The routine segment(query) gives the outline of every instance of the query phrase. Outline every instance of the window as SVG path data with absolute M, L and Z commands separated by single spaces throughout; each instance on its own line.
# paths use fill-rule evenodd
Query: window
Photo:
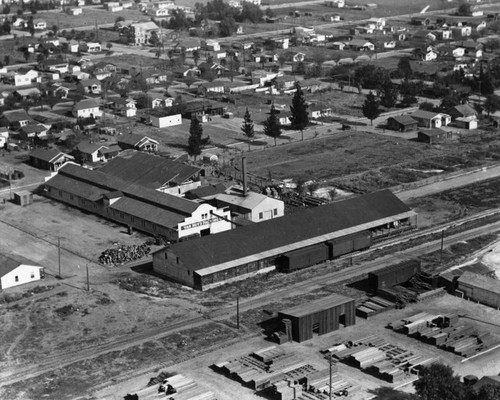
M 260 212 L 259 215 L 259 219 L 263 219 L 263 212 Z
M 167 252 L 165 252 L 164 257 L 166 259 L 168 259 L 168 255 Z
M 34 279 L 35 278 L 35 274 L 34 271 L 31 271 L 30 277 L 32 278 L 30 279 Z
M 176 258 L 176 263 L 179 264 L 179 257 Z
M 15 282 L 19 282 L 19 277 L 17 276 L 15 276 Z
M 188 272 L 188 276 L 190 276 L 190 270 L 186 271 Z
M 278 213 L 278 209 L 276 207 L 273 212 L 273 213 L 275 217 Z

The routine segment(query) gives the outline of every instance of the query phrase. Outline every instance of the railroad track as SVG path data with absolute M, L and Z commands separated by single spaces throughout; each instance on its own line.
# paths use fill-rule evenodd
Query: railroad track
M 223 308 L 207 314 L 190 318 L 169 324 L 168 328 L 162 327 L 135 334 L 131 334 L 113 339 L 114 340 L 89 346 L 84 349 L 68 351 L 63 354 L 50 355 L 44 358 L 43 362 L 32 364 L 18 365 L 10 370 L 0 373 L 0 387 L 15 383 L 24 380 L 28 377 L 34 377 L 71 364 L 115 351 L 120 351 L 150 341 L 157 340 L 176 332 L 201 326 L 213 322 L 221 322 L 234 316 L 236 311 L 234 302 Z M 285 289 L 277 290 L 240 301 L 240 313 L 253 309 L 264 306 L 275 301 L 309 292 L 313 289 L 349 280 L 379 269 L 385 265 L 398 262 L 411 257 L 416 257 L 426 252 L 436 250 L 440 247 L 440 239 L 426 243 L 362 264 L 356 264 L 338 271 L 333 271 L 289 286 Z M 393 245 L 441 231 L 446 228 L 499 213 L 500 209 L 485 212 L 433 228 L 418 232 L 414 232 L 401 238 L 388 241 Z M 449 236 L 444 240 L 446 245 L 465 240 L 484 234 L 500 230 L 500 221 L 482 226 Z M 346 256 L 343 258 L 355 258 L 390 245 L 383 241 L 370 249 L 352 256 Z M 224 343 L 218 346 L 224 347 Z

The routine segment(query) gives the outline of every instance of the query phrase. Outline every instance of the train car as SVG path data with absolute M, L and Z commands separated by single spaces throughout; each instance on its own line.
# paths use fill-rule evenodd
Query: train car
M 352 252 L 357 251 L 368 249 L 372 243 L 372 237 L 371 232 L 367 230 L 355 234 L 349 235 L 328 241 L 326 242 L 329 248 L 329 259 L 333 259 Z
M 329 259 L 329 247 L 324 243 L 320 243 L 315 245 L 292 251 L 284 254 L 276 259 L 276 267 L 279 272 L 290 272 L 308 267 L 325 261 Z

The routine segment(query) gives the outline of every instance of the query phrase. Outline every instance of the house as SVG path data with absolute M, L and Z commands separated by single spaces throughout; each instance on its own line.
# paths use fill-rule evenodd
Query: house
M 165 17 L 170 15 L 170 9 L 166 8 L 152 8 L 147 10 L 147 14 L 153 17 Z
M 185 39 L 177 42 L 176 47 L 178 50 L 183 51 L 187 53 L 191 53 L 196 50 L 200 50 L 201 48 L 201 43 L 199 40 L 193 39 Z
M 123 116 L 128 117 L 135 117 L 135 116 L 137 112 L 136 106 L 136 102 L 134 99 L 130 98 L 121 98 L 121 97 L 113 100 L 113 108 L 117 111 Z
M 344 50 L 345 46 L 346 48 L 346 43 L 342 42 L 340 42 L 336 41 L 336 42 L 331 43 L 330 47 L 335 50 Z
M 420 142 L 432 144 L 438 144 L 453 139 L 453 133 L 449 131 L 445 131 L 441 129 L 437 128 L 433 128 L 431 129 L 423 130 L 418 132 L 418 141 Z
M 441 30 L 434 31 L 438 39 L 443 40 L 450 40 L 452 37 L 452 31 L 449 29 L 439 29 Z
M 409 115 L 401 115 L 397 116 L 388 118 L 387 123 L 387 128 L 393 130 L 401 132 L 406 132 L 416 130 L 418 126 L 418 121 Z
M 412 58 L 417 60 L 424 61 L 433 61 L 437 59 L 438 55 L 436 51 L 432 49 L 427 49 L 423 50 L 419 48 L 418 48 L 412 51 Z
M 38 65 L 39 69 L 43 71 L 55 71 L 61 73 L 59 74 L 64 74 L 69 72 L 69 62 L 58 59 L 49 59 L 51 58 L 41 61 Z
M 458 118 L 477 117 L 477 112 L 468 104 L 461 104 L 456 106 L 455 106 L 448 110 L 447 113 L 451 116 L 452 120 L 454 120 Z
M 30 99 L 37 99 L 41 97 L 41 92 L 38 88 L 34 87 L 30 87 L 32 88 L 18 89 L 16 90 L 12 93 L 14 98 L 18 101 L 22 101 Z
M 205 82 L 199 85 L 197 90 L 199 95 L 205 96 L 211 93 L 224 93 L 225 89 L 225 82 L 215 81 L 211 82 Z
M 437 33 L 435 32 L 430 32 L 425 35 L 425 38 L 430 41 L 436 41 L 438 37 Z
M 83 9 L 80 7 L 74 7 L 72 8 L 67 8 L 66 12 L 70 15 L 75 16 L 84 14 L 83 13 Z
M 218 41 L 210 39 L 205 40 L 207 41 L 202 41 L 202 43 L 204 50 L 211 51 L 220 51 L 221 49 L 220 43 Z
M 393 41 L 386 41 L 383 43 L 383 47 L 388 49 L 392 49 L 396 48 L 396 41 L 392 40 Z
M 80 158 L 83 163 L 92 163 L 105 162 L 110 158 L 109 153 L 110 147 L 113 151 L 113 146 L 103 145 L 99 143 L 94 143 L 80 142 L 76 147 L 77 152 Z M 121 149 L 118 147 L 115 154 L 112 156 L 116 156 Z
M 46 21 L 45 21 L 41 19 L 35 19 L 33 22 L 34 29 L 37 30 L 43 30 L 47 29 L 47 25 Z
M 306 92 L 313 93 L 319 90 L 323 87 L 325 87 L 323 83 L 320 81 L 316 79 L 310 78 L 312 79 L 305 79 L 301 81 L 300 80 L 300 85 L 303 91 Z
M 351 49 L 357 51 L 374 51 L 376 46 L 372 43 L 368 41 L 359 39 L 354 39 L 346 43 L 349 47 Z
M 281 126 L 290 126 L 291 124 L 291 112 L 279 112 L 277 115 L 277 117 Z
M 0 119 L 0 126 L 6 127 L 13 130 L 17 130 L 26 125 L 32 121 L 32 119 L 27 113 L 24 109 L 18 109 L 16 110 L 4 111 L 2 116 Z
M 18 132 L 20 139 L 25 140 L 32 140 L 36 138 L 42 139 L 47 137 L 48 132 L 51 127 L 40 123 L 32 123 L 34 124 L 29 124 L 22 126 Z
M 305 53 L 301 52 L 296 52 L 298 53 L 293 54 L 291 58 L 291 61 L 296 63 L 298 62 L 302 62 L 304 61 L 306 56 Z
M 465 54 L 465 48 L 463 47 L 458 47 L 454 49 L 453 48 L 452 53 L 453 57 L 456 58 L 463 57 Z
M 296 76 L 284 75 L 282 76 L 277 76 L 277 77 L 273 79 L 275 86 L 278 90 L 283 90 L 285 91 L 293 89 L 295 86 L 296 80 Z
M 464 25 L 460 26 L 454 26 L 451 28 L 452 34 L 454 38 L 467 37 L 471 35 L 472 33 L 472 27 L 467 25 Z
M 85 52 L 94 53 L 100 52 L 102 51 L 102 47 L 100 43 L 94 42 L 87 42 L 81 46 L 82 48 L 81 50 Z
M 257 83 L 261 86 L 264 86 L 267 82 L 271 82 L 274 79 L 280 74 L 276 72 L 271 72 L 263 70 L 253 70 L 251 73 L 251 79 L 253 84 Z
M 411 117 L 417 121 L 419 127 L 430 128 L 438 128 L 442 126 L 447 126 L 451 121 L 451 116 L 447 114 L 442 113 L 438 113 L 422 110 L 417 110 L 411 114 Z
M 91 117 L 95 118 L 100 116 L 101 114 L 98 103 L 93 99 L 85 99 L 80 101 L 73 106 L 72 113 L 74 117 L 79 118 L 87 118 Z
M 34 82 L 39 83 L 39 72 L 33 69 L 28 70 L 19 68 L 17 71 L 10 71 L 2 75 L 2 78 L 5 83 L 14 85 L 15 86 L 22 86 L 29 85 Z
M 163 128 L 171 126 L 181 125 L 182 123 L 182 115 L 180 114 L 166 115 L 165 116 L 163 112 L 162 114 L 152 114 L 149 116 L 152 126 L 159 128 Z
M 56 97 L 60 99 L 65 99 L 68 97 L 70 90 L 70 86 L 65 84 L 54 83 L 46 86 L 45 93 L 49 96 Z
M 146 69 L 134 75 L 134 78 L 142 77 L 148 85 L 151 85 L 160 84 L 164 82 L 167 82 L 168 78 L 166 71 L 163 71 L 159 69 Z
M 3 149 L 6 145 L 8 141 L 9 135 L 9 130 L 6 128 L 0 128 L 0 148 L 2 148 Z
M 316 108 L 312 107 L 309 109 L 310 117 L 313 119 L 317 119 L 329 117 L 333 116 L 333 110 L 330 108 L 321 108 L 323 107 Z
M 67 161 L 74 161 L 74 157 L 58 150 L 52 149 L 37 149 L 32 151 L 30 155 L 30 163 L 37 168 L 42 169 L 48 170 L 54 172 L 64 165 Z
M 82 79 L 77 85 L 83 88 L 84 92 L 88 94 L 100 94 L 102 90 L 102 86 L 100 81 L 94 78 L 90 78 L 92 79 Z
M 130 25 L 130 37 L 129 35 L 130 40 L 133 44 L 138 45 L 147 44 L 151 36 L 155 35 L 160 36 L 160 28 L 153 22 L 149 21 L 149 22 L 136 23 Z
M 44 278 L 44 268 L 29 260 L 23 257 L 15 255 L 8 255 L 0 254 L 0 290 L 4 290 L 12 287 L 39 280 Z
M 468 117 L 459 117 L 455 119 L 454 124 L 456 127 L 469 130 L 473 130 L 478 128 L 478 120 L 476 116 L 470 116 Z
M 482 57 L 484 45 L 481 43 L 479 43 L 469 39 L 461 42 L 461 46 L 466 49 L 465 50 L 465 55 L 471 57 L 473 57 L 477 59 Z
M 165 97 L 165 93 L 159 93 L 155 91 L 149 91 L 151 92 L 147 92 L 148 103 L 148 107 L 153 109 L 163 107 L 172 107 L 174 99 L 171 97 Z
M 241 186 L 232 186 L 223 193 L 216 194 L 212 199 L 210 203 L 219 208 L 229 207 L 232 215 L 232 219 L 237 222 L 242 219 L 258 223 L 267 220 L 282 217 L 284 214 L 284 202 L 280 200 L 258 193 L 243 189 Z
M 421 26 L 426 26 L 430 25 L 431 21 L 429 18 L 425 17 L 420 17 L 414 16 L 416 17 L 412 17 L 410 22 L 412 25 Z
M 289 47 L 289 38 L 274 38 L 273 41 L 274 46 L 279 49 L 288 49 Z
M 146 152 L 152 152 L 154 153 L 158 151 L 159 142 L 146 136 L 137 134 L 125 134 L 120 136 L 117 142 L 121 149 L 125 150 L 128 149 L 133 149 Z

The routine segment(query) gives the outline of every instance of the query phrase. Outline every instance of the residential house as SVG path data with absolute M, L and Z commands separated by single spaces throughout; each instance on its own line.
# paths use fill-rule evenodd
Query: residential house
M 279 112 L 277 115 L 277 117 L 281 126 L 290 126 L 291 124 L 291 112 Z
M 201 71 L 199 67 L 195 66 L 189 67 L 191 66 L 181 66 L 176 68 L 175 68 L 173 72 L 175 77 L 179 78 L 188 77 L 198 77 L 201 75 Z
M 133 2 L 128 0 L 126 1 L 121 1 L 120 4 L 123 9 L 126 9 L 133 8 L 135 2 Z
M 346 43 L 342 42 L 340 42 L 336 41 L 336 42 L 331 43 L 330 47 L 335 50 L 344 50 L 345 46 L 346 48 Z
M 174 99 L 171 97 L 165 97 L 165 94 L 154 91 L 149 91 L 151 92 L 147 92 L 148 103 L 148 107 L 153 109 L 163 107 L 172 107 Z
M 19 89 L 15 90 L 13 93 L 13 97 L 18 101 L 22 101 L 31 99 L 31 100 L 40 98 L 41 96 L 41 92 L 38 88 L 34 87 L 29 87 L 31 88 Z
M 418 121 L 409 115 L 399 115 L 401 116 L 389 117 L 386 124 L 388 129 L 389 129 L 401 132 L 406 132 L 416 130 L 418 126 Z
M 82 15 L 83 13 L 83 9 L 80 7 L 70 7 L 72 8 L 67 8 L 66 11 L 68 14 L 73 16 Z
M 386 41 L 383 43 L 383 47 L 387 49 L 392 49 L 396 48 L 396 41 L 392 40 L 390 41 Z
M 438 55 L 438 53 L 434 50 L 429 48 L 424 50 L 418 48 L 412 51 L 412 58 L 417 60 L 424 61 L 433 61 L 437 59 Z
M 220 43 L 216 40 L 208 39 L 206 41 L 202 41 L 202 43 L 204 50 L 211 51 L 220 51 L 221 49 Z
M 10 84 L 16 86 L 21 86 L 30 85 L 34 82 L 39 82 L 39 74 L 37 70 L 31 69 L 29 70 L 20 68 L 16 71 L 10 71 L 5 74 L 3 74 L 2 79 L 6 84 Z
M 38 123 L 38 124 L 34 123 L 32 124 L 28 124 L 21 127 L 18 132 L 20 139 L 25 140 L 32 140 L 36 138 L 43 139 L 47 137 L 48 132 L 50 128 L 50 125 L 46 125 Z
M 438 36 L 436 32 L 428 32 L 425 36 L 426 39 L 430 41 L 436 41 L 438 38 Z
M 99 104 L 93 99 L 85 99 L 80 101 L 73 106 L 72 113 L 74 117 L 79 118 L 87 118 L 94 117 L 92 118 L 100 117 L 101 113 L 99 109 Z
M 454 58 L 459 58 L 464 56 L 465 54 L 465 48 L 463 47 L 458 47 L 452 50 L 452 54 Z
M 153 17 L 166 17 L 170 15 L 171 10 L 167 8 L 151 8 L 147 10 L 147 14 Z
M 36 149 L 30 153 L 30 163 L 37 168 L 48 170 L 54 172 L 64 165 L 67 161 L 74 161 L 74 157 L 70 155 L 55 149 Z
M 108 62 L 98 62 L 93 66 L 92 70 L 92 74 L 96 79 L 101 80 L 111 76 L 115 73 L 116 73 L 117 69 L 116 65 Z
M 33 22 L 34 29 L 37 30 L 46 30 L 47 28 L 47 24 L 45 20 L 39 19 L 35 19 Z
M 169 115 L 164 113 L 153 113 L 149 115 L 151 125 L 157 128 L 163 128 L 173 126 L 182 125 L 182 114 L 173 114 Z M 201 122 L 205 122 L 201 118 L 200 119 Z
M 443 40 L 450 40 L 452 37 L 452 31 L 449 29 L 441 29 L 439 30 L 433 32 L 435 32 L 438 39 Z
M 61 73 L 59 74 L 64 74 L 69 72 L 69 63 L 66 61 L 58 59 L 53 59 L 49 58 L 39 62 L 38 67 L 40 70 L 45 71 L 55 71 Z
M 88 94 L 100 94 L 102 91 L 102 85 L 100 81 L 94 78 L 89 78 L 91 79 L 82 79 L 77 85 L 83 88 L 84 92 Z
M 484 45 L 471 39 L 463 41 L 459 44 L 465 49 L 465 55 L 471 57 L 478 59 L 482 57 L 483 53 Z
M 357 51 L 374 51 L 376 46 L 372 43 L 368 41 L 359 39 L 354 39 L 346 43 L 349 47 L 351 49 Z
M 295 63 L 302 62 L 304 61 L 306 56 L 305 53 L 301 52 L 296 52 L 298 53 L 292 54 L 291 59 L 291 61 Z
M 102 51 L 102 47 L 100 43 L 94 42 L 88 42 L 81 45 L 81 51 L 91 53 L 97 53 Z
M 289 90 L 294 89 L 296 80 L 296 76 L 284 75 L 282 76 L 278 76 L 273 80 L 275 84 L 276 89 L 285 91 Z
M 279 49 L 288 49 L 289 47 L 289 38 L 275 38 L 272 40 L 275 47 Z
M 99 143 L 93 143 L 81 142 L 76 147 L 79 157 L 83 163 L 93 163 L 104 162 L 114 157 L 118 154 L 121 149 L 116 145 L 103 145 Z
M 150 22 L 135 23 L 130 25 L 130 35 L 129 37 L 131 42 L 136 45 L 140 45 L 147 44 L 151 36 L 155 35 L 160 36 L 160 29 L 155 23 L 150 21 Z
M 302 90 L 305 92 L 313 93 L 319 90 L 323 87 L 323 83 L 316 79 L 313 78 L 309 79 L 305 79 L 299 82 Z
M 195 39 L 183 39 L 185 40 L 178 41 L 175 47 L 179 51 L 183 51 L 187 53 L 191 53 L 196 50 L 200 50 L 201 48 L 201 43 L 199 40 Z
M 271 72 L 263 70 L 255 70 L 251 72 L 251 79 L 253 84 L 257 83 L 261 86 L 263 86 L 268 82 L 270 82 L 278 76 L 280 75 L 279 73 L 275 72 Z
M 426 26 L 430 25 L 431 21 L 429 18 L 425 17 L 413 16 L 415 17 L 412 17 L 410 22 L 412 25 L 421 26 Z
M 318 119 L 330 117 L 334 115 L 332 109 L 328 107 L 327 108 L 321 107 L 311 107 L 309 110 L 310 117 L 313 119 Z
M 447 113 L 451 116 L 452 120 L 454 120 L 458 118 L 467 117 L 477 117 L 477 112 L 468 104 L 462 104 L 455 106 L 448 110 Z
M 128 117 L 135 117 L 135 116 L 137 112 L 136 106 L 136 102 L 134 99 L 130 98 L 121 98 L 121 97 L 113 100 L 113 108 L 117 111 L 123 116 Z
M 32 261 L 20 256 L 14 255 L 6 255 L 0 254 L 0 290 L 4 290 L 9 288 L 28 283 L 37 281 L 44 278 L 44 268 L 38 265 Z
M 67 84 L 53 83 L 46 86 L 45 93 L 49 96 L 56 97 L 60 99 L 66 99 L 68 96 L 71 89 L 70 85 Z
M 0 126 L 8 128 L 12 130 L 17 130 L 26 125 L 32 121 L 32 119 L 24 109 L 18 109 L 16 110 L 4 111 L 0 119 Z
M 411 117 L 417 121 L 419 127 L 430 128 L 439 128 L 442 126 L 447 126 L 451 121 L 451 116 L 447 114 L 442 113 L 438 113 L 422 110 L 417 110 L 411 114 Z
M 8 129 L 4 127 L 0 127 L 0 148 L 4 149 L 8 141 L 9 137 L 10 134 Z
M 453 137 L 453 132 L 447 131 L 437 128 L 433 128 L 431 129 L 423 130 L 418 132 L 418 141 L 420 142 L 432 144 L 437 144 L 451 140 Z
M 118 145 L 124 150 L 129 149 L 133 149 L 137 150 L 151 153 L 152 152 L 154 153 L 158 151 L 159 142 L 153 139 L 143 135 L 135 134 L 124 134 L 119 137 L 118 141 Z
M 144 69 L 144 70 L 138 73 L 137 73 L 135 77 L 142 77 L 148 85 L 152 85 L 159 84 L 166 82 L 167 82 L 168 78 L 167 72 L 163 70 L 157 69 Z
M 224 93 L 225 89 L 225 82 L 214 81 L 212 82 L 205 82 L 199 85 L 197 90 L 199 95 L 206 96 L 209 94 L 214 93 L 220 93 L 218 94 Z
M 472 33 L 472 27 L 467 25 L 462 25 L 464 26 L 454 26 L 451 28 L 453 37 L 456 38 L 465 37 L 469 37 Z

